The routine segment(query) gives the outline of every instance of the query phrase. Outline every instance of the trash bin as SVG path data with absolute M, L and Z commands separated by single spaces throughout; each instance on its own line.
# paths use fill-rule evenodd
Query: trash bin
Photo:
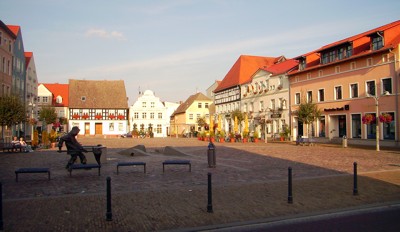
M 208 146 L 207 154 L 208 158 L 208 166 L 211 168 L 215 168 L 216 166 L 216 161 L 215 146 L 211 141 Z
M 342 146 L 343 148 L 347 148 L 347 137 L 344 135 L 342 138 Z
M 87 159 L 87 163 L 91 163 L 95 164 L 96 163 L 100 165 L 102 164 L 100 163 L 106 162 L 107 156 L 107 147 L 105 147 L 100 144 L 96 145 L 90 146 L 82 146 L 88 151 L 93 153 L 93 156 L 89 154 L 85 154 L 85 155 Z

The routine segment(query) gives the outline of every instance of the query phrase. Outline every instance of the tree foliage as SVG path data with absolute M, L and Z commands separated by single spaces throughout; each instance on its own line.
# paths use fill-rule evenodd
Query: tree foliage
M 3 126 L 12 126 L 26 121 L 25 107 L 24 105 L 18 96 L 12 95 L 8 96 L 0 97 L 0 125 Z
M 315 121 L 321 117 L 322 113 L 315 103 L 311 102 L 302 102 L 299 106 L 299 107 L 296 113 L 298 117 L 298 120 L 304 123 L 305 124 L 309 124 Z
M 244 120 L 245 114 L 246 113 L 242 113 L 239 109 L 237 109 L 233 111 L 232 110 L 231 117 L 233 119 L 234 119 L 236 115 L 239 124 Z
M 200 117 L 198 118 L 197 119 L 197 123 L 200 127 L 204 127 L 202 126 L 206 125 L 206 121 L 205 117 Z
M 44 106 L 43 108 L 42 106 L 39 116 L 39 120 L 41 121 L 45 121 L 45 122 L 47 125 L 56 122 L 57 116 L 56 112 L 54 107 L 50 106 Z

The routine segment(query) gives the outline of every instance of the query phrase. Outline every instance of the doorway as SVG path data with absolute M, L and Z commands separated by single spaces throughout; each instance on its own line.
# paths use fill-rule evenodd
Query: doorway
M 339 137 L 343 138 L 341 137 L 346 136 L 347 136 L 346 129 L 346 115 L 341 115 L 338 117 L 338 121 L 339 129 L 338 127 Z
M 102 135 L 102 123 L 95 123 L 95 134 L 98 135 Z
M 90 133 L 90 123 L 85 123 L 85 135 L 89 135 Z

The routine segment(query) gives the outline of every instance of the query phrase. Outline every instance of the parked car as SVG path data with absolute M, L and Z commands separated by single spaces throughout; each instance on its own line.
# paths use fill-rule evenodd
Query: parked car
M 132 138 L 132 132 L 127 132 L 129 133 L 122 134 L 121 137 L 124 138 Z

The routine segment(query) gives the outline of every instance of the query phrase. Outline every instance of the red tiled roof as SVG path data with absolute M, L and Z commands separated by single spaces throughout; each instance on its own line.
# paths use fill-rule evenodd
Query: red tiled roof
M 69 104 L 69 84 L 57 84 L 59 83 L 53 84 L 49 84 L 41 83 L 53 94 L 52 105 L 55 106 L 59 107 L 66 106 L 66 108 Z M 62 103 L 60 104 L 56 103 L 56 100 L 57 96 L 61 96 L 62 98 Z
M 267 67 L 273 65 L 277 57 L 263 57 L 255 56 L 241 55 L 232 67 L 218 86 L 214 91 L 215 92 L 221 91 L 235 86 L 240 85 L 249 81 L 254 73 L 260 68 Z
M 393 22 L 367 31 L 335 42 L 324 46 L 318 49 L 308 53 L 296 57 L 293 59 L 298 59 L 302 57 L 307 57 L 306 69 L 302 70 L 293 70 L 290 74 L 307 71 L 325 66 L 347 61 L 350 59 L 354 59 L 360 57 L 384 51 L 395 47 L 399 44 L 400 40 L 400 20 Z M 353 43 L 358 42 L 356 47 L 353 47 L 353 54 L 349 57 L 334 62 L 330 62 L 325 64 L 320 63 L 320 53 L 341 45 L 348 43 Z M 373 50 L 369 49 L 369 42 L 363 42 L 362 40 L 370 35 L 375 33 L 379 31 L 386 31 L 394 28 L 394 30 L 388 35 L 385 34 L 385 46 L 377 50 Z
M 271 73 L 274 75 L 277 75 L 285 73 L 289 71 L 298 66 L 298 61 L 293 59 L 290 59 L 277 64 L 275 64 L 269 67 L 265 68 L 260 68 Z
M 26 68 L 27 68 L 31 59 L 33 55 L 33 52 L 24 52 L 25 58 L 26 63 L 25 61 Z
M 18 33 L 20 29 L 20 26 L 14 25 L 7 25 L 8 28 L 13 32 L 15 36 L 18 36 Z
M 4 31 L 5 30 L 6 33 L 14 39 L 16 39 L 16 36 L 12 30 L 10 30 L 10 29 L 7 25 L 3 23 L 4 22 L 0 20 L 0 29 L 1 27 Z

